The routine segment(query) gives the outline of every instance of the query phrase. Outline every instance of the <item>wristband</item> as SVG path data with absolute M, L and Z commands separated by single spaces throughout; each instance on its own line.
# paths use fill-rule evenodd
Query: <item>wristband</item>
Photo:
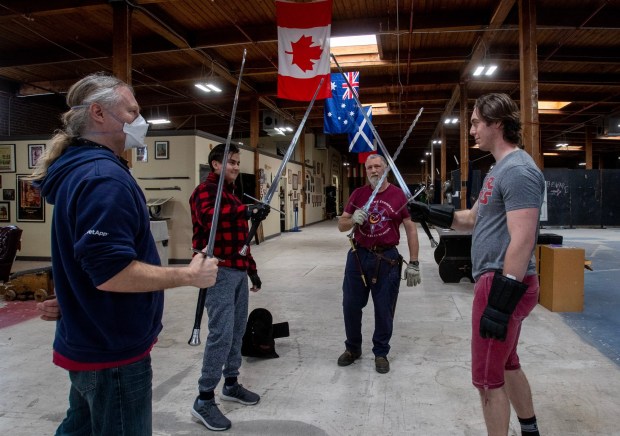
M 419 266 L 419 261 L 415 260 L 417 261 L 411 261 L 408 263 L 415 266 Z
M 505 274 L 505 277 L 510 278 L 508 279 L 516 280 L 516 277 L 513 275 L 509 274 Z

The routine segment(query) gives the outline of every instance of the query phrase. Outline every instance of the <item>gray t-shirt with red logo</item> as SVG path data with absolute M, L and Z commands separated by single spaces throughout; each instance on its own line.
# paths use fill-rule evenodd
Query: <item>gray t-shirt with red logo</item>
M 507 224 L 507 212 L 515 210 L 530 208 L 540 208 L 543 201 L 545 186 L 544 176 L 532 159 L 525 151 L 520 149 L 509 154 L 499 161 L 486 176 L 478 198 L 478 213 L 472 236 L 472 273 L 475 281 L 486 271 L 503 269 L 504 259 L 510 240 Z M 532 257 L 529 263 L 526 275 L 536 274 L 535 264 L 532 246 Z

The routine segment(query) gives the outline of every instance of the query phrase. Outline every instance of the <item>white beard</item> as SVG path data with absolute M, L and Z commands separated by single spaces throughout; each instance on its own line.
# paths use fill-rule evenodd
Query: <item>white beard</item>
M 374 176 L 368 178 L 370 184 L 373 189 L 375 189 L 380 179 L 380 177 L 378 176 Z

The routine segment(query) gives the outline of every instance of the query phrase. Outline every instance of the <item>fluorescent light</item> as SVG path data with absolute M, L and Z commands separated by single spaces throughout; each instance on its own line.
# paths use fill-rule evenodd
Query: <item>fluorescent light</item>
M 330 38 L 330 47 L 344 47 L 366 45 L 376 45 L 377 43 L 376 35 L 372 34 L 367 35 L 350 36 L 342 37 L 334 37 Z
M 496 65 L 490 65 L 487 69 L 485 73 L 486 76 L 491 76 L 496 71 L 497 67 Z
M 211 91 L 212 90 L 208 88 L 204 85 L 200 83 L 198 83 L 194 86 L 205 92 L 210 93 Z
M 451 121 L 452 124 L 454 124 L 458 123 L 458 118 L 453 118 Z
M 477 67 L 473 74 L 475 76 L 480 76 L 486 67 L 482 66 L 482 65 Z
M 210 83 L 207 83 L 206 86 L 212 90 L 216 92 L 222 92 L 222 90 L 218 87 Z
M 167 124 L 171 122 L 170 120 L 164 118 L 161 118 L 157 119 L 153 119 L 147 120 L 147 122 L 154 125 L 159 124 Z
M 561 153 L 551 152 L 547 152 L 542 154 L 545 156 L 559 156 L 560 154 Z
M 587 164 L 584 162 L 582 162 L 577 165 L 581 166 L 585 166 Z

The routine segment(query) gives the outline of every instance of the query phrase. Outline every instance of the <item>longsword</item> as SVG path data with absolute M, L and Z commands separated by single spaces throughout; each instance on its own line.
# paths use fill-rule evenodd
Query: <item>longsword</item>
M 219 218 L 225 173 L 228 163 L 229 151 L 232 135 L 242 79 L 247 50 L 244 48 L 242 61 L 237 84 L 229 126 L 229 129 L 226 141 L 218 183 L 213 215 L 206 251 L 202 255 L 213 259 L 214 251 L 215 239 Z M 203 315 L 206 298 L 207 288 L 200 288 L 198 297 L 194 324 L 188 344 L 192 346 L 198 346 L 200 343 L 200 328 Z
M 414 198 L 396 166 L 385 145 L 381 139 L 375 127 L 369 117 L 364 110 L 358 96 L 344 72 L 338 62 L 334 54 L 332 52 L 330 55 L 344 79 L 359 109 L 377 141 L 377 143 L 383 153 L 386 160 L 391 168 L 398 183 L 405 195 L 408 202 Z M 429 238 L 432 247 L 436 247 L 438 244 L 434 239 L 426 222 L 422 220 L 420 223 Z
M 320 82 L 297 129 L 290 143 L 286 153 L 267 192 L 260 203 L 262 203 L 270 207 L 271 200 L 278 186 L 280 179 L 285 170 L 286 165 L 292 156 L 297 143 L 310 113 L 312 107 L 321 88 L 325 78 L 321 78 Z M 257 228 L 260 223 L 252 220 L 252 224 L 243 246 L 239 252 L 239 254 L 245 256 L 249 247 L 249 245 L 256 232 Z

